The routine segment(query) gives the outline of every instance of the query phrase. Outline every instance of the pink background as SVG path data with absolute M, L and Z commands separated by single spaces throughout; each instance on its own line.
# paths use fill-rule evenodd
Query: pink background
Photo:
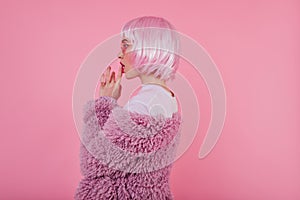
M 180 159 L 176 161 L 171 177 L 171 187 L 176 199 L 233 200 L 280 200 L 284 199 L 293 200 L 300 199 L 300 108 L 300 67 L 300 1 L 209 1 L 183 1 L 171 2 L 156 0 L 149 2 L 139 1 L 108 1 L 104 3 L 97 1 L 23 1 L 0 1 L 1 30 L 0 34 L 1 82 L 1 104 L 0 121 L 1 125 L 0 154 L 0 199 L 72 199 L 76 188 L 81 177 L 79 165 L 79 147 L 80 141 L 74 123 L 72 109 L 72 91 L 77 72 L 83 60 L 95 46 L 112 35 L 119 33 L 121 26 L 127 21 L 137 16 L 154 15 L 164 17 L 174 24 L 179 31 L 192 37 L 208 51 L 222 74 L 227 94 L 227 115 L 223 131 L 219 141 L 211 153 L 203 160 L 198 160 L 198 152 L 209 123 L 209 95 L 205 89 L 201 95 L 204 99 L 201 103 L 202 119 L 197 136 L 191 146 Z M 197 87 L 203 87 L 203 81 L 199 80 Z

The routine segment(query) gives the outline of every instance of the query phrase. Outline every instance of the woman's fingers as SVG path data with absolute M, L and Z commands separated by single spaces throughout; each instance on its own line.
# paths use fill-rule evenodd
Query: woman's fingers
M 101 78 L 101 86 L 104 86 L 106 84 L 105 77 L 104 73 L 102 73 Z
M 112 74 L 110 78 L 110 82 L 109 80 L 110 84 L 113 80 L 114 84 L 116 80 L 115 79 L 115 72 L 112 72 Z
M 109 65 L 108 68 L 106 70 L 105 77 L 105 81 L 106 83 L 110 81 L 110 72 L 111 68 Z
M 100 95 L 102 96 L 104 95 L 113 97 L 116 99 L 118 99 L 120 97 L 121 93 L 121 87 L 120 83 L 122 76 L 122 69 L 121 65 L 119 69 L 118 68 L 118 72 L 117 76 L 115 72 L 111 70 L 111 67 L 109 67 L 111 66 L 107 67 L 106 71 L 102 73 L 101 78 L 101 84 Z M 113 72 L 110 74 L 111 71 Z
M 116 75 L 117 74 L 113 71 L 111 74 L 111 66 L 108 66 L 106 70 L 101 76 L 101 84 L 102 86 L 114 84 L 116 83 L 119 84 L 121 80 L 122 76 L 122 66 L 120 66 L 118 70 L 118 74 Z
M 122 77 L 122 65 L 120 65 L 118 69 L 117 80 L 118 81 L 120 82 Z

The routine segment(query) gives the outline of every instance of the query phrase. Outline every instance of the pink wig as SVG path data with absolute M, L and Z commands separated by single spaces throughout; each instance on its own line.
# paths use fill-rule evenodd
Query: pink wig
M 121 32 L 122 37 L 129 39 L 133 46 L 131 50 L 133 54 L 133 67 L 137 69 L 140 73 L 148 75 L 151 74 L 165 81 L 174 79 L 176 71 L 178 67 L 179 61 L 179 52 L 180 44 L 179 37 L 173 25 L 165 19 L 160 17 L 150 16 L 143 16 L 131 20 L 124 25 Z

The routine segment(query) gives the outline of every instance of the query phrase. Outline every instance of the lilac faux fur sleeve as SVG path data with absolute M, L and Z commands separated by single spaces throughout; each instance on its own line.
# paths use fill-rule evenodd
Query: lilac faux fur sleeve
M 81 172 L 84 177 L 80 182 L 75 195 L 75 199 L 174 199 L 169 187 L 169 178 L 171 166 L 174 159 L 180 136 L 180 131 L 181 117 L 179 113 L 174 113 L 171 118 L 166 118 L 162 115 L 152 116 L 136 113 L 132 113 L 124 109 L 117 104 L 116 100 L 110 97 L 101 97 L 87 103 L 84 109 L 84 128 L 81 137 L 80 158 Z
M 97 99 L 88 101 L 84 107 L 84 111 L 83 109 L 84 115 L 83 120 L 86 125 L 90 120 L 92 116 L 93 117 L 96 114 L 100 128 L 102 128 L 104 124 L 108 118 L 111 111 L 114 107 L 118 105 L 116 99 L 113 98 L 108 96 L 102 96 Z

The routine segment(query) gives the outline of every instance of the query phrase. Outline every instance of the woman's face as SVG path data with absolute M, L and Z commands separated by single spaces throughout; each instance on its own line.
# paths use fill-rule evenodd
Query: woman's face
M 123 72 L 124 72 L 127 79 L 131 79 L 136 77 L 140 74 L 138 72 L 133 66 L 132 52 L 128 52 L 132 49 L 132 44 L 128 38 L 123 37 L 121 43 L 121 51 L 118 56 L 118 57 L 120 60 L 120 62 L 123 67 Z

